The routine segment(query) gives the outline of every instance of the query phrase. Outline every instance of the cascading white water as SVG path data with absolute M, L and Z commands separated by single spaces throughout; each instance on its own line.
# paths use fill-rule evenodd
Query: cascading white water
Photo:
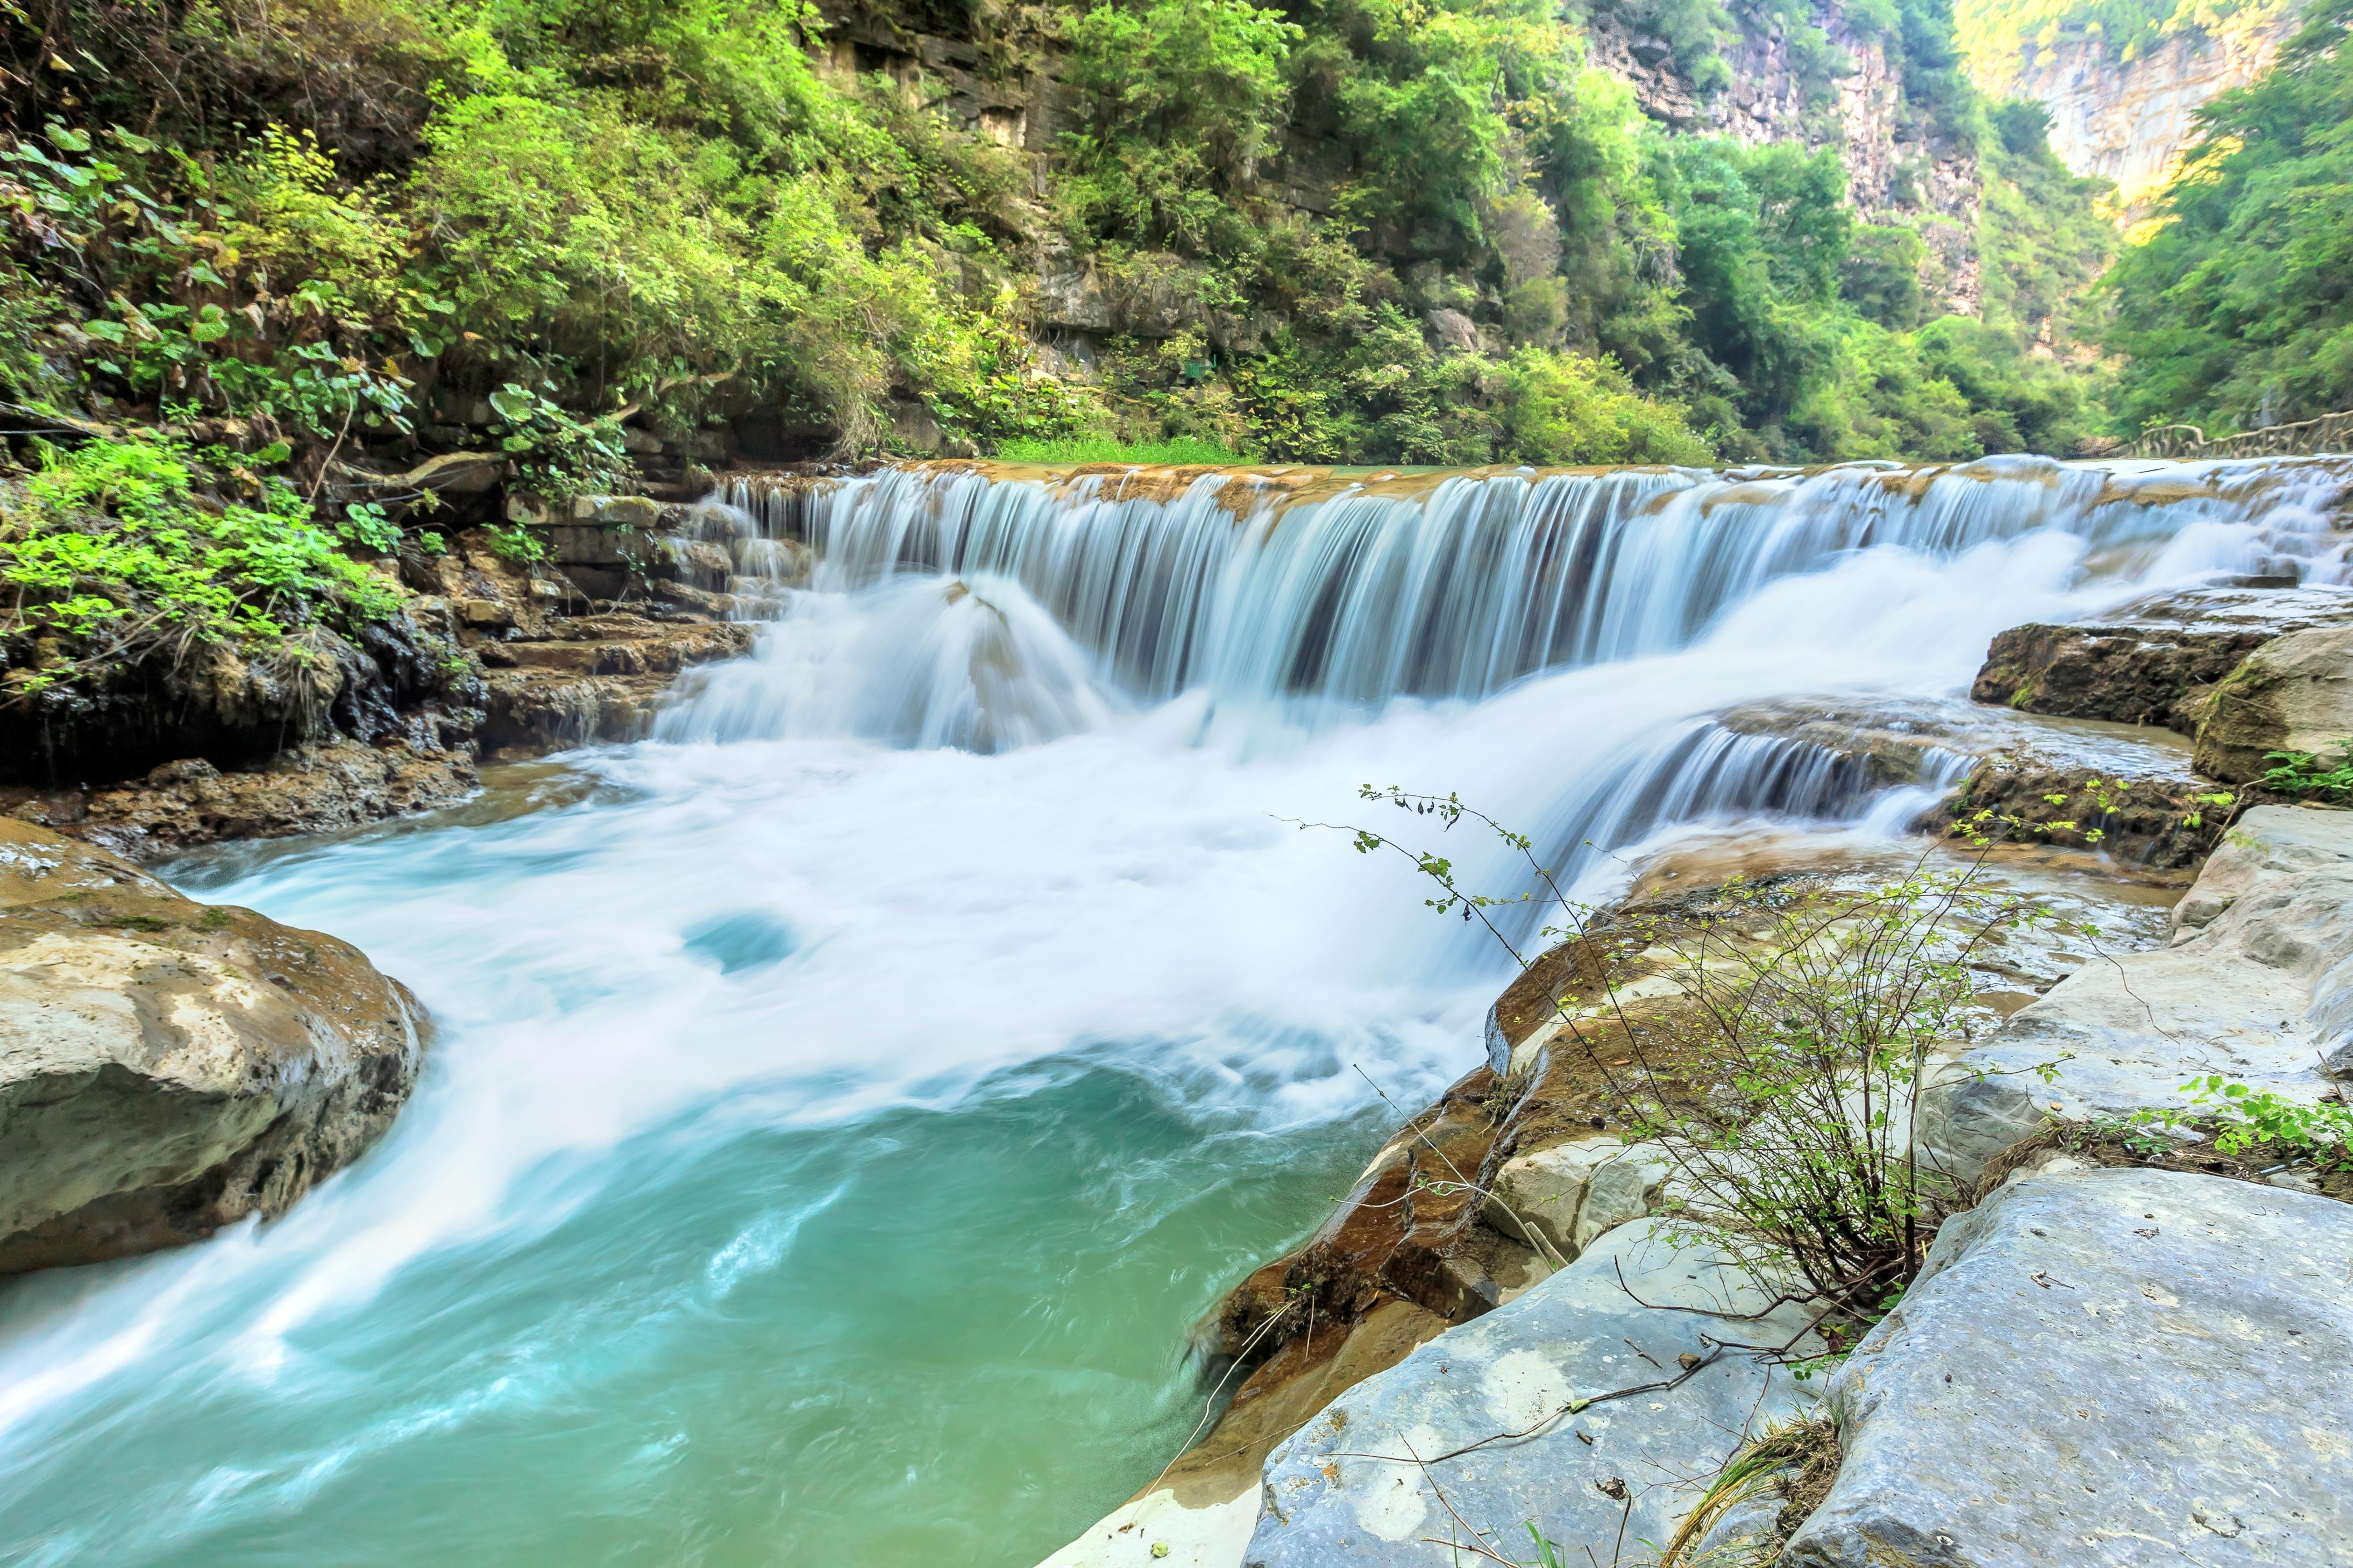
M 1998 629 L 2223 573 L 2341 580 L 2340 468 L 2325 463 L 2107 470 L 2019 460 L 1937 472 L 1155 479 L 909 471 L 738 496 L 708 513 L 754 589 L 813 545 L 814 587 L 765 594 L 754 656 L 695 675 L 646 744 L 575 754 L 537 810 L 506 799 L 331 841 L 213 855 L 175 868 L 190 885 L 353 940 L 416 988 L 440 1024 L 423 1085 L 385 1144 L 269 1228 L 241 1227 L 184 1252 L 0 1286 L 0 1563 L 657 1565 L 1031 1563 L 1152 1475 L 1199 1415 L 1185 1330 L 1229 1282 L 1313 1225 L 1384 1130 L 1356 1067 L 1409 1103 L 1482 1059 L 1478 1025 L 1504 964 L 1423 911 L 1410 877 L 1299 822 L 1366 820 L 1358 784 L 1461 791 L 1601 888 L 1622 870 L 1608 852 L 1683 824 L 1803 817 L 1880 832 L 1910 810 L 1852 756 L 1715 722 L 1729 706 L 1789 694 L 1950 700 Z M 1470 843 L 1448 848 L 1491 887 L 1507 871 Z
M 1673 470 L 1325 479 L 1302 486 L 1212 471 L 1182 484 L 1147 475 L 1004 482 L 976 468 L 898 469 L 801 490 L 739 480 L 727 500 L 761 529 L 729 529 L 752 575 L 767 564 L 765 541 L 790 528 L 804 532 L 839 585 L 856 586 L 894 573 L 980 574 L 1017 580 L 1134 696 L 1153 701 L 1198 687 L 1227 699 L 1290 695 L 1366 708 L 1396 697 L 1475 699 L 1536 670 L 1667 652 L 1688 645 L 1716 615 L 1771 582 L 1876 546 L 1941 557 L 2049 529 L 2075 538 L 2112 574 L 2167 576 L 2166 550 L 2199 552 L 2218 529 L 2250 569 L 2337 583 L 2348 567 L 2327 521 L 2346 478 L 2328 464 L 2090 465 L 2003 458 L 1936 471 L 1857 465 L 1809 475 Z

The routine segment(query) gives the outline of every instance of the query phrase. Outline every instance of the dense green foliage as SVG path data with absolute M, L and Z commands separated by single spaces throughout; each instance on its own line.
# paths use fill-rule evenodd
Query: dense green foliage
M 363 509 L 345 518 L 341 539 L 317 524 L 309 503 L 280 479 L 260 478 L 227 452 L 194 453 L 166 439 L 138 437 L 41 448 L 38 467 L 20 480 L 0 482 L 0 581 L 10 592 L 0 632 L 27 644 L 5 676 L 10 697 L 35 694 L 75 672 L 75 658 L 136 658 L 149 650 L 224 641 L 259 648 L 273 647 L 300 625 L 322 623 L 348 629 L 394 612 L 396 591 L 337 547 L 342 543 L 383 544 L 381 516 Z
M 357 412 L 366 429 L 404 428 L 419 382 L 486 392 L 510 381 L 554 395 L 580 416 L 642 406 L 664 427 L 686 429 L 735 393 L 770 399 L 852 446 L 872 443 L 883 395 L 902 384 L 980 434 L 1070 423 L 1054 387 L 1032 395 L 1018 370 L 1001 253 L 1020 175 L 1014 160 L 861 83 L 822 80 L 806 47 L 818 34 L 814 16 L 791 4 L 384 5 L 322 0 L 292 8 L 164 8 L 79 0 L 55 6 L 48 29 L 93 43 L 72 117 L 84 126 L 141 124 L 77 167 L 90 137 L 67 129 L 21 142 L 13 164 L 20 234 L 56 212 L 74 244 L 18 247 L 44 259 L 12 294 L 19 327 L 103 315 L 121 299 L 163 334 L 122 318 L 142 357 L 80 363 L 92 392 L 136 400 L 185 397 L 205 409 L 297 415 L 314 432 Z M 224 121 L 245 96 L 223 85 L 220 104 L 149 78 L 192 58 L 229 68 L 259 60 L 301 85 L 268 110 L 324 122 L 243 131 Z M 329 132 L 373 120 L 381 172 L 323 152 Z M 224 384 L 219 363 L 266 365 L 293 386 L 292 402 L 246 371 Z M 41 356 L 19 333 L 10 357 L 20 387 Z M 46 117 L 66 111 L 72 87 L 19 109 Z M 359 364 L 349 385 L 317 386 L 328 364 Z
M 1994 106 L 1989 116 L 1992 135 L 1983 149 L 1983 201 L 1979 252 L 1983 258 L 1981 315 L 1986 321 L 2024 339 L 2063 348 L 2090 341 L 2100 319 L 2100 299 L 2093 288 L 2120 248 L 2117 229 L 2098 205 L 2107 191 L 2104 181 L 2073 175 L 2049 147 L 2047 114 L 2036 104 L 2013 100 Z
M 558 495 L 615 480 L 625 418 L 675 438 L 756 409 L 812 453 L 887 447 L 920 404 L 950 443 L 1185 437 L 1274 458 L 1457 464 L 1966 454 L 2020 440 L 2064 447 L 2074 409 L 2021 371 L 2023 343 L 2061 309 L 2073 272 L 2025 286 L 2039 302 L 1985 331 L 1938 319 L 1918 232 L 1854 219 L 1833 153 L 1668 136 L 1648 125 L 1625 84 L 1588 68 L 1577 23 L 1537 0 L 1124 0 L 976 9 L 921 23 L 972 37 L 982 71 L 1009 80 L 1052 55 L 1062 82 L 1060 139 L 1045 170 L 936 112 L 926 80 L 847 70 L 858 54 L 799 1 L 295 0 L 290 5 L 54 0 L 10 26 L 18 138 L 0 182 L 15 228 L 0 293 L 0 374 L 20 400 L 166 417 L 250 419 L 297 447 L 397 452 L 488 398 L 492 436 L 532 488 Z M 1948 142 L 1987 139 L 1985 115 L 1959 73 L 1943 0 L 1877 0 L 1845 11 L 1847 36 L 1875 40 L 1900 70 L 1909 123 Z M 1663 35 L 1698 91 L 1723 85 L 1721 50 L 1744 24 L 1708 0 L 1676 0 L 1628 17 Z M 1056 273 L 1103 295 L 1113 328 L 1088 375 L 1036 349 Z M 1824 132 L 1844 56 L 1813 13 L 1787 0 L 1772 12 Z M 2063 177 L 2018 198 L 2029 221 L 2086 198 Z M 79 62 L 50 69 L 51 39 L 72 37 Z
M 1107 384 L 1123 412 L 1284 458 L 1430 462 L 1692 460 L 1702 453 L 1795 459 L 1868 456 L 1965 457 L 2027 443 L 2065 451 L 2084 430 L 2081 398 L 2058 365 L 2029 360 L 2035 333 L 2068 325 L 2058 292 L 2078 287 L 2102 264 L 2090 184 L 2068 178 L 2042 144 L 2006 150 L 1959 71 L 1946 13 L 1930 0 L 1851 12 L 1849 27 L 1879 37 L 1902 71 L 1909 110 L 1930 134 L 1983 139 L 2011 199 L 1987 228 L 2008 313 L 1989 331 L 1961 321 L 1914 331 L 1938 312 L 1920 283 L 1927 249 L 1914 227 L 1857 223 L 1835 153 L 1658 134 L 1635 111 L 1626 85 L 1584 67 L 1582 40 L 1551 11 L 1514 0 L 1442 0 L 1427 7 L 1318 0 L 1286 24 L 1276 11 L 1198 12 L 1180 3 L 1096 7 L 1077 34 L 1078 80 L 1093 85 L 1094 117 L 1069 140 L 1074 174 L 1061 207 L 1073 247 L 1095 248 L 1113 286 L 1132 280 L 1144 256 L 1181 257 L 1155 286 L 1201 302 L 1200 329 L 1113 358 Z M 1352 149 L 1355 165 L 1324 196 L 1329 217 L 1313 223 L 1258 188 L 1257 152 L 1276 142 L 1285 80 L 1292 142 Z M 1713 8 L 1679 52 L 1709 59 L 1732 21 Z M 1838 65 L 1823 57 L 1823 104 Z
M 306 495 L 340 462 L 393 471 L 436 449 L 488 439 L 524 487 L 555 497 L 627 481 L 626 425 L 693 452 L 703 430 L 756 416 L 785 455 L 853 454 L 932 439 L 968 451 L 1183 440 L 1269 459 L 1441 464 L 1952 458 L 2020 447 L 2063 452 L 2111 423 L 2094 338 L 2131 353 L 2130 413 L 2246 418 L 2338 396 L 2324 298 L 2337 206 L 2318 198 L 2343 148 L 2333 47 L 2242 96 L 2156 242 L 2131 250 L 2107 295 L 2090 289 L 2117 247 L 2096 184 L 2059 166 L 2031 106 L 1983 101 L 1960 70 L 1960 46 L 2040 19 L 1930 0 L 1858 0 L 1838 8 L 1642 0 L 1605 19 L 1661 38 L 1700 98 L 1726 86 L 1725 49 L 1770 27 L 1805 97 L 1805 140 L 1756 146 L 1656 128 L 1623 82 L 1588 66 L 1585 16 L 1535 0 L 931 0 L 928 10 L 821 15 L 799 0 L 48 0 L 3 19 L 11 140 L 0 154 L 0 390 L 24 405 L 163 424 L 253 452 L 282 438 Z M 1858 212 L 1838 152 L 1837 86 L 1864 46 L 1881 51 L 1901 84 L 1896 188 Z M 947 101 L 1014 87 L 1052 70 L 1051 133 L 1018 153 Z M 940 71 L 863 43 L 903 26 L 969 39 L 966 67 Z M 1975 229 L 1926 195 L 1932 157 L 1979 177 Z M 2200 255 L 2253 240 L 2267 261 L 2195 280 Z M 2140 32 L 2215 21 L 2201 11 L 2131 23 Z M 1090 336 L 1056 335 L 1076 300 Z
M 2204 135 L 2165 198 L 2152 236 L 2124 253 L 2108 282 L 2116 315 L 2106 341 L 2128 356 L 2121 386 L 2123 409 L 2137 423 L 2182 419 L 2219 429 L 2284 423 L 2353 407 L 2353 51 L 2346 47 L 2353 0 L 2316 0 L 2274 68 L 2248 87 L 2212 100 L 2200 114 Z

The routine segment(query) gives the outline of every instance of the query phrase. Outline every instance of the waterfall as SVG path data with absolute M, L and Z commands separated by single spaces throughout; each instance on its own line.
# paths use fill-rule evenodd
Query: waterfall
M 729 542 L 747 580 L 773 574 L 776 540 L 801 540 L 815 550 L 821 586 L 855 590 L 896 575 L 985 575 L 1019 584 L 1131 699 L 1155 703 L 1198 688 L 1224 701 L 1284 700 L 1309 718 L 1366 710 L 1394 698 L 1478 700 L 1535 672 L 1683 649 L 1764 586 L 1877 547 L 1947 560 L 1983 544 L 2049 531 L 2079 542 L 2086 571 L 2125 579 L 2146 574 L 2169 551 L 2199 542 L 2240 573 L 2332 584 L 2346 579 L 2345 546 L 2328 525 L 2353 477 L 2342 462 L 2075 463 L 2008 457 L 1940 468 L 1856 464 L 1819 471 L 1645 469 L 1425 475 L 1306 471 L 1134 470 L 1056 476 L 966 464 L 893 468 L 865 477 L 825 480 L 737 479 L 705 510 L 707 531 Z
M 1482 932 L 1430 913 L 1410 865 L 1302 824 L 1384 826 L 1452 861 L 1465 886 L 1508 894 L 1526 866 L 1468 820 L 1452 832 L 1360 798 L 1364 784 L 1460 795 L 1523 834 L 1580 900 L 1691 824 L 1813 823 L 1871 852 L 1968 763 L 1950 717 L 1996 631 L 2218 578 L 2344 583 L 2343 461 L 2088 465 L 2010 458 L 1952 468 L 1455 474 L 1047 470 L 931 464 L 841 479 L 739 479 L 697 511 L 735 566 L 738 613 L 763 623 L 752 656 L 689 673 L 649 742 L 534 763 L 491 800 L 434 816 L 195 858 L 172 871 L 187 887 L 355 943 L 414 987 L 437 1024 L 417 1094 L 385 1142 L 275 1220 L 151 1258 L 16 1281 L 0 1303 L 0 1562 L 154 1568 L 416 1559 L 534 1568 L 730 1562 L 1026 1568 L 1151 1478 L 1196 1430 L 1203 1405 L 1186 1332 L 1235 1281 L 1311 1231 L 1396 1123 L 1392 1108 L 1424 1103 L 1481 1058 L 1480 1024 L 1510 969 Z

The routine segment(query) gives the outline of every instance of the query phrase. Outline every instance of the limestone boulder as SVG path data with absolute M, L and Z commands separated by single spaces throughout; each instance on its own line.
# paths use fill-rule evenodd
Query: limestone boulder
M 1574 1259 L 1600 1236 L 1620 1225 L 1649 1215 L 1660 1206 L 1672 1167 L 1665 1152 L 1653 1144 L 1629 1144 L 1613 1136 L 1573 1140 L 1518 1154 L 1503 1163 L 1491 1184 L 1482 1216 L 1495 1230 L 1565 1260 Z
M 1945 1168 L 1965 1181 L 2048 1120 L 2089 1121 L 2119 1118 L 2145 1107 L 2182 1106 L 2179 1087 L 2193 1077 L 2215 1074 L 2293 1099 L 2316 1101 L 2333 1089 L 2322 1064 L 2353 1032 L 2353 812 L 2263 805 L 2238 819 L 2179 907 L 2170 945 L 2153 951 L 2116 954 L 2087 963 L 1957 1058 L 1942 1064 L 1919 1109 L 1922 1143 Z
M 2318 1564 L 2353 1561 L 2353 1443 L 2347 1371 L 2353 1355 L 2353 1206 L 2310 1195 L 2181 1172 L 2110 1169 L 2022 1178 L 1942 1229 L 1921 1278 L 1850 1357 L 1831 1387 L 1845 1455 L 1832 1489 L 1779 1559 L 1792 1567 L 2122 1568 L 2128 1564 Z
M 420 1063 L 423 1014 L 413 997 L 346 943 L 237 909 L 195 903 L 113 854 L 22 822 L 0 817 L 0 1274 L 103 1260 L 194 1241 L 248 1215 L 275 1215 L 375 1142 L 409 1094 Z
M 2291 634 L 2260 647 L 2214 689 L 2197 735 L 2196 766 L 2202 773 L 2238 784 L 2257 779 L 2272 765 L 2264 758 L 2273 752 L 2313 752 L 2332 766 L 2346 760 L 2353 739 L 2353 626 L 2335 626 Z
M 1748 1347 L 1801 1343 L 1807 1319 L 1788 1304 L 1754 1318 L 1766 1302 L 1706 1240 L 1649 1220 L 1611 1230 L 1574 1264 L 1475 1321 L 1450 1330 L 1337 1399 L 1274 1452 L 1266 1465 L 1261 1513 L 1243 1561 L 1252 1568 L 1337 1568 L 1350 1564 L 1447 1565 L 1475 1559 L 1472 1535 L 1516 1562 L 1536 1559 L 1530 1525 L 1557 1547 L 1560 1562 L 1612 1561 L 1615 1551 L 1665 1541 L 1744 1438 L 1803 1407 L 1807 1397 L 1788 1371 Z
M 1974 700 L 2038 714 L 2166 726 L 2194 735 L 2206 693 L 2250 654 L 2284 634 L 2353 622 L 2353 589 L 2316 585 L 2293 588 L 2226 587 L 2178 591 L 2141 598 L 2080 623 L 2021 625 L 1996 635 L 1971 690 Z

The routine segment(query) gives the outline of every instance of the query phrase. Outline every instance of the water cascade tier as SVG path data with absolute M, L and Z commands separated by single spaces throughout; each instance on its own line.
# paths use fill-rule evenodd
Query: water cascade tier
M 1782 698 L 1888 714 L 1962 699 L 1994 632 L 2088 614 L 2154 588 L 2228 581 L 2345 583 L 2348 464 L 2075 465 L 2020 458 L 1933 469 L 1413 474 L 915 467 L 837 479 L 744 479 L 702 506 L 705 534 L 731 550 L 754 653 L 688 676 L 649 740 L 512 770 L 467 806 L 332 839 L 214 851 L 164 868 L 185 889 L 350 941 L 413 986 L 441 1026 L 411 1104 L 383 1144 L 285 1215 L 173 1254 L 26 1278 L 0 1291 L 0 1564 L 626 1564 L 1029 1565 L 1154 1475 L 1201 1417 L 1205 1391 L 1187 1331 L 1235 1279 L 1311 1229 L 1393 1120 L 1366 1080 L 1410 1106 L 1482 1058 L 1481 1021 L 1511 962 L 1457 921 L 1433 921 L 1409 872 L 1316 825 L 1383 826 L 1454 855 L 1470 883 L 1514 890 L 1502 847 L 1358 798 L 1362 784 L 1457 793 L 1520 829 L 1589 897 L 1606 896 L 1646 845 L 1680 832 L 1804 821 L 1883 843 L 1963 762 L 1926 743 L 1905 772 L 1732 715 Z

